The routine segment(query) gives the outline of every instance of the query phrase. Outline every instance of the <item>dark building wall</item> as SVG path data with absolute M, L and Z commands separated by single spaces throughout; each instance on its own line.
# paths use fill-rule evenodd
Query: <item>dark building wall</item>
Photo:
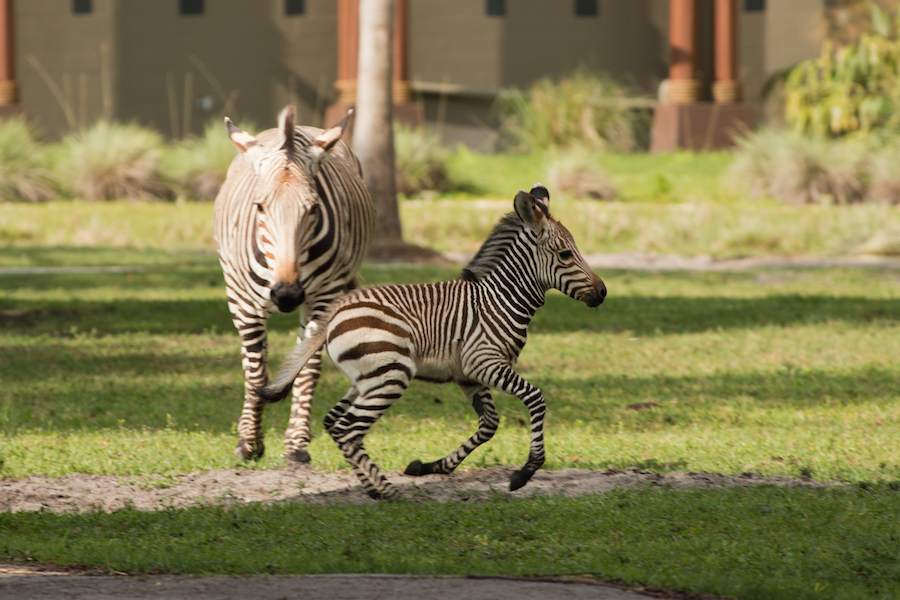
M 92 0 L 93 10 L 88 14 L 72 14 L 72 2 L 60 0 L 28 0 L 14 2 L 14 17 L 16 32 L 16 73 L 20 91 L 20 100 L 26 107 L 32 121 L 45 138 L 55 139 L 73 127 L 91 123 L 103 114 L 105 97 L 108 110 L 115 111 L 115 89 L 117 81 L 117 71 L 115 65 L 115 44 L 113 24 L 118 3 L 114 0 Z

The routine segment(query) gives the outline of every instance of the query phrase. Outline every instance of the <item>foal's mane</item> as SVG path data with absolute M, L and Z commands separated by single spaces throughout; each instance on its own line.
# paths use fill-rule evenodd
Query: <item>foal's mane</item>
M 494 227 L 491 233 L 474 257 L 461 273 L 460 279 L 467 281 L 479 281 L 491 273 L 505 256 L 513 241 L 518 235 L 525 225 L 515 212 L 511 212 L 503 217 Z

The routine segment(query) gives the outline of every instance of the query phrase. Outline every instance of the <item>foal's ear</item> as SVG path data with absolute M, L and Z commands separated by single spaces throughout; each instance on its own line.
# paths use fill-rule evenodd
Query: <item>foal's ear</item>
M 227 116 L 225 120 L 226 129 L 230 139 L 239 152 L 245 155 L 245 156 L 258 176 L 260 175 L 260 161 L 265 152 L 263 146 L 258 142 L 257 138 L 237 127 L 233 123 Z
M 519 218 L 536 233 L 540 233 L 546 223 L 545 209 L 530 193 L 520 189 L 517 194 L 514 200 L 514 205 L 515 211 Z

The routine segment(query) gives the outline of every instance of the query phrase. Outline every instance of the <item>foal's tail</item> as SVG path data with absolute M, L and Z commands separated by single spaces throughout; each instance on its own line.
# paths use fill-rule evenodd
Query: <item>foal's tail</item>
M 311 323 L 312 327 L 307 329 L 308 335 L 289 352 L 273 382 L 265 387 L 259 387 L 255 389 L 256 394 L 264 404 L 277 402 L 285 398 L 290 392 L 294 381 L 302 369 L 319 348 L 323 347 L 326 337 L 326 322 L 316 321 Z M 309 331 L 314 328 L 314 332 Z

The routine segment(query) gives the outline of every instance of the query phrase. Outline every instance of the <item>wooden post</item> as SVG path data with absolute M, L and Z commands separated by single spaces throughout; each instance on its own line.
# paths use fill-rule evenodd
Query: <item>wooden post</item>
M 359 44 L 359 0 L 338 0 L 337 10 L 338 14 L 338 76 L 335 87 L 338 92 L 337 102 L 351 106 L 356 103 Z M 326 123 L 327 127 L 331 123 Z
M 18 104 L 18 90 L 15 75 L 15 56 L 14 35 L 13 0 L 0 0 L 0 107 Z
M 698 55 L 697 49 L 698 29 L 697 0 L 670 0 L 670 63 L 668 88 L 666 102 L 676 104 L 688 104 L 698 102 L 701 94 L 702 82 L 696 78 Z
M 736 0 L 715 0 L 714 9 L 714 80 L 712 92 L 714 101 L 718 103 L 734 103 L 741 101 L 741 92 L 737 69 L 737 13 Z
M 393 56 L 393 71 L 392 94 L 394 104 L 401 104 L 411 101 L 411 90 L 408 78 L 408 0 L 395 0 L 394 21 Z

